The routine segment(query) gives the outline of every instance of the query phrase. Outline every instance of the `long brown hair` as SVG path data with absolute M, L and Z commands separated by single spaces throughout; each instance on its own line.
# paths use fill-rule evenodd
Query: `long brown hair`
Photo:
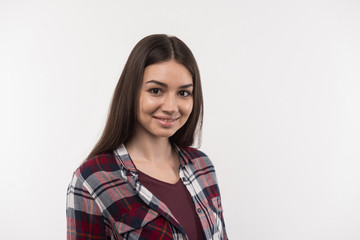
M 133 135 L 138 117 L 137 115 L 140 85 L 141 87 L 145 68 L 152 64 L 166 61 L 173 60 L 185 66 L 192 76 L 194 88 L 193 89 L 193 109 L 187 121 L 174 135 L 170 137 L 170 141 L 179 146 L 184 147 L 193 145 L 196 134 L 200 139 L 203 115 L 203 100 L 199 69 L 195 59 L 191 51 L 186 44 L 176 37 L 162 34 L 155 34 L 146 37 L 139 41 L 131 52 L 115 89 L 110 108 L 106 125 L 101 137 L 87 158 L 90 158 L 102 152 L 110 151 L 115 149 L 125 142 Z

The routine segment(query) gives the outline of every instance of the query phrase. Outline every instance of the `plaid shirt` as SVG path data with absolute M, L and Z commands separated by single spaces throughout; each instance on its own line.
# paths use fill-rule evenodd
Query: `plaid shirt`
M 75 172 L 67 192 L 67 240 L 88 240 L 151 239 L 188 239 L 184 230 L 165 204 L 156 197 L 138 181 L 138 175 L 135 167 L 123 144 L 116 151 L 101 154 L 84 162 Z M 195 149 L 189 147 L 185 148 L 176 147 L 180 161 L 179 174 L 182 181 L 192 197 L 206 239 L 227 239 L 224 222 L 219 190 L 213 165 L 205 154 Z

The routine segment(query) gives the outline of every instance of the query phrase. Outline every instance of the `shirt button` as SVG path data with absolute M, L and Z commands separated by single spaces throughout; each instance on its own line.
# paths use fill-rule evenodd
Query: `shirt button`
M 198 208 L 197 211 L 199 213 L 203 212 L 202 211 L 201 208 Z
M 183 176 L 182 181 L 185 182 L 186 180 L 185 176 L 184 178 Z

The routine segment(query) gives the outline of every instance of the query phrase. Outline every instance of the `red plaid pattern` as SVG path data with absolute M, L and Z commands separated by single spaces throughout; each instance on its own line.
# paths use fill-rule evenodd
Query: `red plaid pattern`
M 189 239 L 183 229 L 166 205 L 158 199 L 138 181 L 138 175 L 135 167 L 123 144 L 116 151 L 101 154 L 84 162 L 75 172 L 67 192 L 67 240 L 84 240 L 155 239 Z M 205 239 L 227 239 L 219 190 L 213 165 L 206 155 L 200 151 L 190 147 L 184 148 L 176 147 L 180 162 L 179 174 L 182 181 L 191 195 L 202 226 Z

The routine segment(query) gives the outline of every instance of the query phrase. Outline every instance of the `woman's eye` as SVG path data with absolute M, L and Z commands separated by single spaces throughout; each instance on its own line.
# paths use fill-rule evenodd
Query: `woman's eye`
M 190 95 L 191 95 L 191 93 L 187 91 L 180 91 L 179 93 L 182 97 L 186 97 Z
M 154 95 L 158 95 L 162 94 L 162 90 L 158 88 L 152 88 L 154 89 L 150 89 L 149 92 Z

